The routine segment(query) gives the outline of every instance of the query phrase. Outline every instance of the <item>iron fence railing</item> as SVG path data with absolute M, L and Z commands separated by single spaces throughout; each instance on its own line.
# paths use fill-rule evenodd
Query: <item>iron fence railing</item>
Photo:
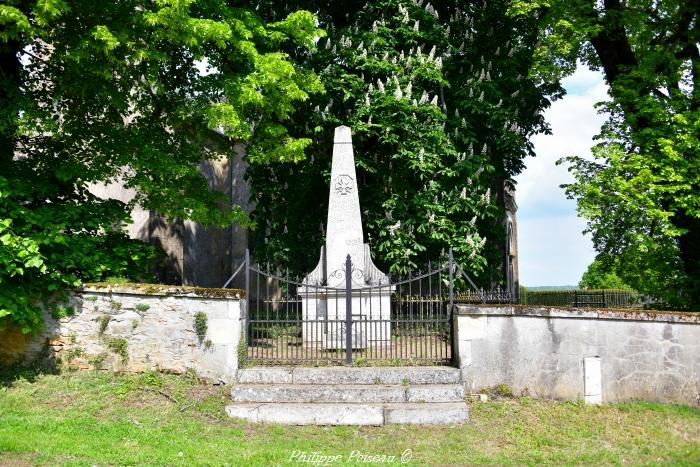
M 493 290 L 469 290 L 455 293 L 455 302 L 460 303 L 477 304 L 481 303 L 490 304 L 513 304 L 543 306 L 560 306 L 586 308 L 641 308 L 653 302 L 634 291 L 612 289 L 590 290 L 573 290 L 533 291 L 521 289 L 518 296 L 505 289 L 495 289 Z
M 225 287 L 240 273 L 245 274 L 246 306 L 244 341 L 247 362 L 258 364 L 359 364 L 363 362 L 381 364 L 444 364 L 453 361 L 453 303 L 517 303 L 527 305 L 620 308 L 640 307 L 645 304 L 638 293 L 624 290 L 591 290 L 531 291 L 521 288 L 519 295 L 505 289 L 482 290 L 478 288 L 468 274 L 454 261 L 450 250 L 447 260 L 437 265 L 429 263 L 425 270 L 376 284 L 367 279 L 363 285 L 355 285 L 351 278 L 353 273 L 351 258 L 347 258 L 343 274 L 345 284 L 332 287 L 290 277 L 288 271 L 257 267 L 246 251 L 246 259 L 227 282 Z
M 306 364 L 317 365 L 358 364 L 446 364 L 452 360 L 451 284 L 448 264 L 435 267 L 429 264 L 425 270 L 383 284 L 356 286 L 351 282 L 352 265 L 349 257 L 345 272 L 345 287 L 310 284 L 301 279 L 290 277 L 287 271 L 259 267 L 247 256 L 245 267 L 236 272 L 245 271 L 246 291 L 246 323 L 245 342 L 247 363 L 262 365 Z
M 637 292 L 627 290 L 611 289 L 603 289 L 597 290 L 583 289 L 581 290 L 559 290 L 551 291 L 525 290 L 521 291 L 519 302 L 524 305 L 559 306 L 564 306 L 596 308 L 640 308 L 650 302 Z

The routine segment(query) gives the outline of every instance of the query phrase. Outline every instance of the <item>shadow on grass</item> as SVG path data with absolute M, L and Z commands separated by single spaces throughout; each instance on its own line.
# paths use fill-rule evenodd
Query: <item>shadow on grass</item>
M 24 363 L 16 363 L 7 367 L 0 367 L 0 387 L 11 388 L 19 381 L 26 381 L 32 383 L 36 381 L 41 375 L 55 375 L 60 374 L 60 370 L 57 366 L 54 361 L 43 361 L 45 362 L 28 364 Z

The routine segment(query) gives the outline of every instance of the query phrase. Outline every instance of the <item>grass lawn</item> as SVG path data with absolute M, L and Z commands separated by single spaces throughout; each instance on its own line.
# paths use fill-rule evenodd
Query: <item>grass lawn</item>
M 524 398 L 472 403 L 472 420 L 468 425 L 449 427 L 402 426 L 368 427 L 304 427 L 249 424 L 229 419 L 222 409 L 229 401 L 226 388 L 204 384 L 191 377 L 158 374 L 126 375 L 86 372 L 55 375 L 26 372 L 0 378 L 0 465 L 119 465 L 123 464 L 214 465 L 252 465 L 287 464 L 294 451 L 340 457 L 345 464 L 353 450 L 368 455 L 396 456 L 397 465 L 404 450 L 411 449 L 413 464 L 515 463 L 630 464 L 666 463 L 700 465 L 700 408 L 643 403 L 614 404 L 591 407 L 580 403 L 543 401 Z M 355 457 L 356 465 L 371 465 Z

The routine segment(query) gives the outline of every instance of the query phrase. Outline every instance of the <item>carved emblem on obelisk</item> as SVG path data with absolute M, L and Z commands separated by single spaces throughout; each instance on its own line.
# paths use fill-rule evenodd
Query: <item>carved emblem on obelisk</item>
M 334 187 L 337 193 L 341 195 L 345 195 L 349 194 L 352 190 L 354 186 L 353 178 L 348 175 L 343 174 L 338 176 L 335 180 Z

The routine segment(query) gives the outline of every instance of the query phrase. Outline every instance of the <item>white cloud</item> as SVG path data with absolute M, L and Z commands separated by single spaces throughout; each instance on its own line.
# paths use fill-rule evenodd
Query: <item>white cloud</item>
M 530 218 L 518 220 L 520 284 L 527 286 L 560 285 L 576 285 L 589 264 L 594 259 L 595 255 L 589 236 L 584 237 L 581 233 L 585 226 L 585 221 L 574 214 L 551 217 Z
M 580 65 L 575 74 L 564 81 L 564 86 L 569 93 L 562 99 L 556 102 L 544 114 L 552 129 L 553 135 L 537 135 L 532 139 L 537 157 L 525 160 L 527 168 L 516 178 L 519 228 L 520 278 L 523 285 L 560 285 L 575 284 L 593 257 L 593 252 L 590 239 L 581 235 L 586 223 L 580 218 L 576 223 L 575 202 L 567 199 L 559 185 L 573 181 L 565 166 L 556 166 L 556 161 L 562 157 L 572 155 L 591 157 L 590 148 L 594 143 L 593 138 L 599 131 L 606 116 L 597 114 L 593 104 L 607 99 L 607 88 L 600 73 L 591 71 Z

